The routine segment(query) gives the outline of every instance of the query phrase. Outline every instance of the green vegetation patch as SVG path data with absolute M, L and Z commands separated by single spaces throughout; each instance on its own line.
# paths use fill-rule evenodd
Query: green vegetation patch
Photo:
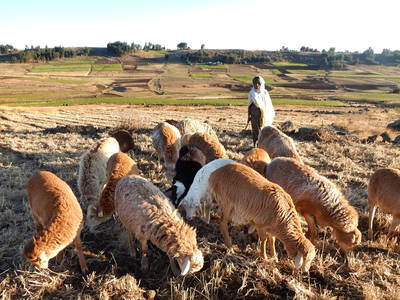
M 206 64 L 199 64 L 198 66 L 203 69 L 207 69 L 205 70 L 211 69 L 209 70 L 216 69 L 227 69 L 227 66 L 223 64 L 210 65 Z
M 64 65 L 56 64 L 57 65 L 51 64 L 45 64 L 41 65 L 38 65 L 33 67 L 29 72 L 36 73 L 44 73 L 65 72 L 85 72 L 90 70 L 91 66 L 90 64 L 68 64 Z
M 109 71 L 122 71 L 122 67 L 121 64 L 97 64 L 93 65 L 92 71 L 96 72 Z
M 340 99 L 354 101 L 366 101 L 381 102 L 387 104 L 396 103 L 400 103 L 400 96 L 399 94 L 387 93 L 349 93 L 347 94 L 343 94 L 338 96 Z
M 271 69 L 271 72 L 276 75 L 282 74 L 280 70 L 276 69 Z
M 255 76 L 255 74 L 237 73 L 229 73 L 228 75 L 232 78 L 240 82 L 246 83 L 251 85 L 252 84 L 252 80 Z M 272 79 L 263 77 L 266 84 L 272 84 L 270 85 L 277 83 Z
M 284 62 L 273 62 L 272 64 L 276 66 L 285 67 L 290 67 L 294 66 L 299 67 L 306 67 L 309 65 L 301 63 Z
M 292 74 L 309 75 L 322 75 L 326 72 L 322 70 L 317 70 L 299 69 L 291 69 L 286 71 Z
M 191 72 L 190 77 L 195 78 L 212 78 L 214 77 L 213 74 L 209 73 L 192 73 Z
M 169 53 L 165 50 L 150 50 L 149 53 L 151 53 L 153 56 L 158 57 L 164 57 L 165 55 L 165 54 Z
M 393 79 L 400 79 L 400 75 L 392 75 L 372 74 L 357 74 L 342 72 L 331 72 L 327 75 L 330 77 L 350 78 L 374 78 Z
M 0 102 L 0 105 L 15 106 L 51 106 L 74 105 L 99 104 L 121 104 L 144 105 L 181 105 L 200 106 L 204 105 L 219 106 L 226 106 L 230 105 L 235 106 L 246 106 L 248 102 L 247 98 L 235 99 L 186 99 L 164 98 L 155 98 L 117 97 L 96 97 L 91 98 L 67 98 L 42 100 L 36 100 L 8 101 Z M 313 100 L 291 99 L 273 99 L 273 105 L 291 105 L 314 106 L 343 106 L 343 103 L 336 101 L 323 101 Z

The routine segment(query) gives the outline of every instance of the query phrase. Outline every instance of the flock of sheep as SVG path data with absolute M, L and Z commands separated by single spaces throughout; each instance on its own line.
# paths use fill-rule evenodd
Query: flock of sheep
M 336 185 L 310 167 L 303 163 L 291 138 L 273 126 L 265 126 L 258 135 L 258 147 L 247 152 L 239 163 L 229 159 L 225 150 L 211 126 L 196 120 L 186 119 L 178 122 L 173 120 L 159 123 L 153 130 L 152 141 L 162 167 L 168 179 L 172 181 L 171 188 L 164 192 L 140 175 L 136 162 L 128 155 L 134 147 L 134 140 L 127 130 L 119 130 L 110 137 L 99 140 L 82 155 L 79 167 L 78 186 L 81 204 L 86 208 L 86 223 L 90 231 L 116 213 L 127 231 L 131 256 L 137 256 L 136 249 L 132 240 L 132 233 L 140 242 L 142 251 L 141 266 L 144 271 L 149 267 L 146 242 L 150 241 L 168 255 L 174 275 L 183 275 L 201 270 L 204 262 L 203 254 L 197 245 L 195 229 L 188 225 L 180 214 L 179 209 L 185 210 L 186 218 L 190 219 L 198 211 L 202 212 L 206 222 L 210 222 L 210 210 L 217 205 L 221 214 L 220 227 L 226 247 L 232 250 L 232 244 L 228 229 L 228 222 L 249 226 L 249 233 L 256 231 L 261 242 L 260 257 L 277 259 L 274 243 L 276 237 L 281 241 L 289 257 L 293 259 L 296 268 L 308 271 L 315 256 L 315 239 L 317 235 L 317 226 L 329 226 L 344 256 L 361 242 L 361 233 L 358 229 L 358 212 L 347 201 Z M 54 174 L 46 171 L 40 171 L 32 176 L 27 184 L 27 196 L 36 228 L 36 234 L 24 247 L 23 256 L 37 267 L 47 268 L 49 260 L 74 241 L 81 269 L 85 273 L 87 269 L 81 245 L 80 234 L 84 224 L 82 208 L 69 186 Z M 369 238 L 373 239 L 373 221 L 377 206 L 394 216 L 389 235 L 393 235 L 396 227 L 400 222 L 400 170 L 387 168 L 377 170 L 372 176 L 368 185 L 369 221 Z M 309 231 L 305 235 L 300 224 L 299 215 L 304 216 Z M 267 239 L 269 243 L 269 252 L 267 257 L 266 246 Z

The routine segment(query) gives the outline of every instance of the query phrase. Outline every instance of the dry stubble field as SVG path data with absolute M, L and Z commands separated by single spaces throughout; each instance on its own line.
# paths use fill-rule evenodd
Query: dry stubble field
M 81 106 L 31 109 L 0 108 L 0 294 L 3 299 L 132 299 L 151 298 L 156 291 L 156 299 L 264 299 L 268 298 L 325 299 L 396 299 L 400 291 L 400 249 L 397 238 L 387 240 L 387 231 L 391 218 L 378 212 L 375 224 L 375 241 L 367 241 L 367 182 L 373 171 L 381 167 L 400 167 L 400 146 L 389 143 L 362 144 L 361 139 L 384 132 L 387 124 L 399 118 L 395 113 L 379 108 L 362 106 L 341 108 L 306 108 L 285 106 L 277 107 L 276 126 L 289 119 L 295 128 L 306 127 L 325 128 L 331 133 L 320 140 L 310 140 L 298 134 L 293 134 L 297 148 L 304 162 L 337 184 L 360 215 L 359 228 L 363 235 L 362 244 L 353 251 L 347 265 L 341 256 L 329 230 L 320 229 L 316 246 L 317 254 L 308 274 L 296 272 L 281 243 L 277 242 L 278 262 L 261 260 L 258 256 L 257 239 L 246 234 L 246 228 L 231 226 L 230 230 L 235 250 L 233 254 L 227 254 L 218 225 L 218 212 L 214 211 L 210 226 L 197 217 L 189 223 L 197 229 L 198 244 L 205 257 L 204 269 L 193 275 L 175 278 L 170 270 L 167 255 L 151 245 L 149 253 L 150 270 L 144 274 L 140 269 L 140 258 L 135 259 L 129 256 L 126 235 L 117 217 L 102 225 L 95 234 L 85 228 L 81 234 L 89 271 L 87 275 L 81 276 L 77 257 L 72 246 L 67 248 L 61 261 L 50 260 L 49 270 L 39 271 L 22 258 L 21 253 L 24 243 L 34 235 L 34 227 L 25 195 L 25 185 L 29 177 L 38 170 L 51 171 L 68 183 L 78 197 L 77 182 L 79 157 L 94 142 L 116 128 L 127 128 L 133 133 L 136 147 L 133 153 L 143 176 L 164 190 L 170 185 L 163 173 L 157 172 L 157 158 L 151 142 L 151 131 L 158 122 L 168 119 L 196 118 L 213 126 L 232 159 L 239 160 L 252 146 L 250 131 L 245 131 L 246 107 L 212 107 L 122 106 Z M 392 138 L 399 134 L 389 132 Z

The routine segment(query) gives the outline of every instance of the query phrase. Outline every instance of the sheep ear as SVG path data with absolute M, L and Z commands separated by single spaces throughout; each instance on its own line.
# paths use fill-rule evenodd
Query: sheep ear
M 303 263 L 303 257 L 301 253 L 302 252 L 298 252 L 295 259 L 295 265 L 296 269 L 300 269 Z
M 181 275 L 183 276 L 187 274 L 190 269 L 190 261 L 189 257 L 186 257 L 182 265 L 180 265 L 181 271 Z

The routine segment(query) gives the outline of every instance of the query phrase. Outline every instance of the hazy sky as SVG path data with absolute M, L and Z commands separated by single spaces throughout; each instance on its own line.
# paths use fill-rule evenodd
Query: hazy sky
M 27 45 L 52 47 L 57 46 L 72 47 L 76 46 L 105 47 L 108 42 L 121 41 L 129 43 L 135 42 L 143 46 L 145 42 L 157 43 L 174 50 L 179 42 L 185 42 L 193 49 L 198 49 L 203 44 L 210 49 L 278 50 L 283 46 L 297 50 L 303 45 L 321 50 L 334 47 L 338 50 L 363 51 L 369 47 L 373 48 L 375 52 L 381 52 L 384 47 L 393 50 L 400 50 L 399 30 L 400 26 L 400 0 L 361 1 L 355 0 L 285 0 L 273 1 L 249 0 L 154 0 L 150 1 L 122 0 L 70 0 L 66 1 L 42 0 L 0 0 L 0 44 L 10 44 L 17 48 L 22 49 Z

